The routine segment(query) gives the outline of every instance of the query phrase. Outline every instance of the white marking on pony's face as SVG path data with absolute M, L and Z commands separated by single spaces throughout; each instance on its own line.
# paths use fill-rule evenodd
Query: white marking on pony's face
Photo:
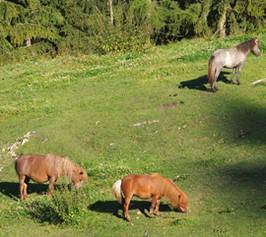
M 82 184 L 83 186 L 83 181 L 81 181 L 75 184 L 74 185 L 75 188 L 77 189 L 81 188 Z

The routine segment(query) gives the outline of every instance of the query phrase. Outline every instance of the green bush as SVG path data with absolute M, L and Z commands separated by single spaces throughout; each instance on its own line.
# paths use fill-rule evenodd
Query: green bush
M 46 199 L 36 200 L 26 205 L 26 210 L 29 215 L 33 218 L 40 222 L 47 222 L 53 224 L 58 224 L 75 225 L 79 224 L 79 220 L 86 214 L 86 196 L 82 190 L 70 190 L 64 186 L 55 191 L 50 199 Z
M 91 17 L 91 27 L 92 33 L 90 41 L 90 44 L 96 53 L 104 54 L 112 52 L 142 52 L 149 46 L 150 42 L 150 37 L 149 32 L 146 27 L 145 27 L 136 20 L 140 18 L 134 19 L 134 9 L 127 7 L 123 5 L 119 5 L 114 8 L 114 25 L 111 25 L 107 16 L 98 11 L 95 12 Z
M 25 61 L 25 59 L 30 60 L 39 59 L 37 58 L 44 57 L 54 57 L 57 53 L 53 45 L 49 42 L 40 42 L 35 44 L 30 47 L 22 47 L 18 48 L 15 50 L 10 50 L 3 53 L 1 54 L 0 52 L 0 65 L 2 65 L 8 63 L 23 61 Z

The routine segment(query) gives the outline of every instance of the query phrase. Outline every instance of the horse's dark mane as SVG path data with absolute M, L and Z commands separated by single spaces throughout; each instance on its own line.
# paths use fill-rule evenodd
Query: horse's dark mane
M 237 45 L 236 47 L 238 50 L 243 52 L 244 53 L 248 52 L 248 51 L 254 47 L 255 43 L 255 39 L 251 39 L 251 40 L 246 41 Z

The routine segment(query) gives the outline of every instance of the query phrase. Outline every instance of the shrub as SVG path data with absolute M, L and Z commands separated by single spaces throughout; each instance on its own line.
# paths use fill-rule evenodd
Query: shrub
M 134 21 L 134 14 L 136 14 L 132 9 L 122 5 L 119 5 L 114 8 L 114 25 L 111 25 L 107 16 L 99 11 L 95 11 L 93 15 L 90 17 L 91 21 L 91 25 L 92 33 L 90 40 L 90 45 L 97 53 L 104 54 L 112 52 L 138 52 L 143 51 L 149 46 L 150 42 L 150 36 L 148 31 L 146 25 L 138 24 L 136 18 Z
M 85 215 L 86 205 L 86 198 L 84 192 L 81 190 L 70 190 L 64 186 L 54 192 L 51 199 L 46 199 L 36 200 L 26 205 L 26 209 L 28 214 L 33 218 L 40 222 L 46 222 L 56 224 L 77 225 L 82 217 Z

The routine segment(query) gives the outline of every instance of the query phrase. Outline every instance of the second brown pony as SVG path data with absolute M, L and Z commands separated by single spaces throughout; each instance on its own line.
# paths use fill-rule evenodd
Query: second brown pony
M 123 204 L 123 213 L 126 220 L 130 221 L 128 210 L 130 202 L 133 196 L 137 196 L 141 199 L 152 199 L 150 210 L 150 214 L 159 215 L 159 211 L 160 199 L 165 196 L 170 202 L 174 208 L 179 208 L 183 212 L 187 212 L 188 208 L 188 200 L 187 195 L 176 186 L 173 181 L 169 179 L 164 177 L 157 173 L 154 173 L 149 175 L 143 175 L 133 174 L 126 176 L 121 180 L 116 181 L 113 185 L 112 190 L 113 193 L 119 203 Z
M 17 158 L 15 162 L 15 167 L 19 180 L 20 198 L 24 200 L 27 196 L 27 185 L 30 179 L 35 181 L 41 183 L 49 181 L 48 194 L 52 193 L 54 189 L 54 185 L 59 177 L 66 176 L 71 184 L 78 188 L 82 185 L 82 183 L 88 179 L 85 170 L 67 158 L 52 154 L 43 155 L 31 154 L 26 155 L 22 155 Z

